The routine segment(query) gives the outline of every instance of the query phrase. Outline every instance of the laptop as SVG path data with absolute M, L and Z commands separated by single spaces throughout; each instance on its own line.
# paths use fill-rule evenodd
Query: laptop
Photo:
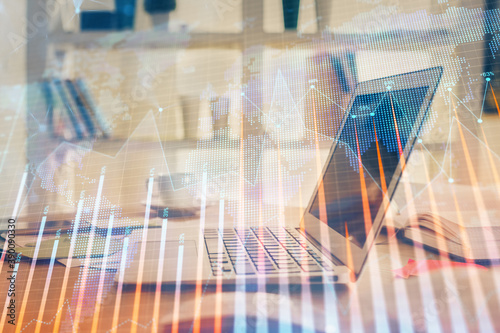
M 198 283 L 209 284 L 218 282 L 233 283 L 243 279 L 245 284 L 260 281 L 268 283 L 279 283 L 285 277 L 289 283 L 316 282 L 347 283 L 358 278 L 378 234 L 405 165 L 420 132 L 443 71 L 442 66 L 424 70 L 397 75 L 359 83 L 356 87 L 318 182 L 300 223 L 292 227 L 277 227 L 265 226 L 240 229 L 232 228 L 195 230 L 181 227 L 170 230 L 168 240 L 147 241 L 145 248 L 138 243 L 136 254 L 129 267 L 121 269 L 116 274 L 116 281 L 126 284 L 147 283 L 183 284 Z

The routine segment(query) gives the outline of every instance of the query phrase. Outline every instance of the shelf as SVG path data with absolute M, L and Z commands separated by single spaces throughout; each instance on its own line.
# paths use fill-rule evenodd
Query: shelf
M 444 41 L 452 35 L 445 29 L 433 29 L 431 30 L 396 30 L 383 32 L 359 34 L 335 33 L 328 32 L 309 34 L 304 34 L 294 31 L 286 31 L 282 33 L 268 33 L 260 32 L 258 38 L 252 33 L 245 32 L 239 33 L 202 33 L 147 31 L 104 32 L 54 33 L 50 35 L 49 42 L 55 45 L 70 44 L 79 47 L 88 48 L 97 47 L 120 48 L 135 48 L 139 47 L 162 48 L 235 48 L 248 47 L 252 45 L 265 45 L 270 47 L 281 48 L 293 46 L 293 44 L 314 41 L 322 43 L 333 42 L 339 46 L 354 46 L 358 48 L 383 49 L 390 50 L 400 49 L 410 45 L 418 45 L 422 48 L 426 48 L 443 45 Z
M 241 34 L 209 34 L 167 33 L 159 31 L 126 31 L 124 32 L 94 32 L 72 33 L 55 33 L 50 35 L 49 42 L 56 45 L 60 45 L 69 44 L 84 48 L 100 47 L 117 48 L 156 47 L 176 48 L 195 47 L 219 47 L 223 44 L 226 48 L 232 44 L 237 44 Z
M 214 140 L 207 140 L 185 139 L 184 140 L 166 141 L 161 142 L 164 151 L 171 150 L 178 150 L 187 149 L 194 150 L 198 149 L 202 150 L 221 149 L 240 151 L 240 139 L 234 139 L 229 142 L 225 141 L 225 142 Z M 101 153 L 109 155 L 114 155 L 128 144 L 132 144 L 136 147 L 140 147 L 143 150 L 147 150 L 158 145 L 158 142 L 150 141 L 132 141 L 116 139 L 110 139 L 106 140 L 100 140 L 94 144 L 92 150 Z M 329 149 L 332 145 L 333 139 L 330 141 L 323 141 L 319 142 L 319 150 Z M 231 148 L 225 148 L 217 147 L 217 142 L 226 147 L 233 147 Z M 212 144 L 216 147 L 213 148 L 204 148 Z M 265 150 L 273 150 L 273 148 L 265 148 Z M 293 142 L 302 142 L 300 139 Z M 74 145 L 79 146 L 78 142 Z

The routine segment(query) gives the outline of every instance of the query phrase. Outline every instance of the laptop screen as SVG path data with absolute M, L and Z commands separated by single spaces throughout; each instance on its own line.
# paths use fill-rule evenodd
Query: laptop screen
M 356 96 L 342 131 L 338 137 L 339 141 L 329 163 L 309 211 L 313 215 L 338 233 L 350 240 L 350 243 L 362 248 L 380 207 L 385 193 L 396 170 L 400 158 L 415 126 L 421 126 L 417 123 L 421 106 L 430 87 L 418 87 Z

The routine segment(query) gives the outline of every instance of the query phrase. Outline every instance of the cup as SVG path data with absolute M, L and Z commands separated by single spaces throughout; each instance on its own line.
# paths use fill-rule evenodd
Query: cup
M 228 123 L 230 108 L 230 98 L 221 96 L 211 100 L 210 105 L 212 116 L 214 139 L 221 139 L 227 135 L 228 128 Z
M 193 184 L 195 179 L 193 174 L 179 173 L 173 173 L 169 174 L 159 175 L 154 178 L 154 184 L 153 188 L 157 189 L 157 194 L 163 206 L 174 209 L 177 208 L 194 208 L 197 204 L 197 200 L 193 197 L 188 188 L 189 185 Z M 150 179 L 146 179 L 146 187 L 147 187 Z
M 197 139 L 199 135 L 198 130 L 198 124 L 200 116 L 200 104 L 198 96 L 193 97 L 187 96 L 181 96 L 181 102 L 183 114 L 184 130 L 184 137 L 188 139 Z

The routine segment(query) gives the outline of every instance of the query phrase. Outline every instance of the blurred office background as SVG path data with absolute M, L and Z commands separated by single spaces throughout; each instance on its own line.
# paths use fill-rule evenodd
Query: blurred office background
M 313 189 L 318 172 L 317 153 L 324 162 L 347 104 L 357 82 L 442 65 L 445 71 L 422 136 L 425 149 L 417 147 L 410 164 L 412 182 L 425 184 L 429 180 L 421 164 L 426 163 L 430 176 L 467 184 L 454 109 L 467 130 L 467 138 L 475 158 L 479 181 L 487 185 L 492 183 L 491 164 L 480 162 L 493 152 L 497 164 L 500 118 L 486 83 L 498 88 L 498 33 L 487 24 L 495 25 L 487 12 L 498 8 L 496 1 L 397 1 L 261 0 L 165 1 L 157 8 L 147 0 L 64 1 L 22 1 L 0 4 L 1 30 L 0 96 L 1 100 L 0 168 L 1 176 L 0 205 L 4 216 L 11 214 L 23 173 L 28 169 L 30 194 L 22 207 L 23 213 L 40 214 L 43 206 L 48 204 L 63 212 L 72 213 L 82 189 L 93 190 L 103 165 L 111 176 L 103 194 L 114 206 L 127 207 L 145 198 L 144 181 L 153 167 L 157 173 L 188 173 L 200 182 L 205 169 L 209 177 L 209 200 L 223 196 L 237 203 L 243 197 L 247 203 L 227 207 L 236 217 L 239 208 L 248 224 L 255 223 L 257 201 L 268 205 L 305 206 Z M 107 127 L 104 135 L 88 131 L 79 137 L 69 120 L 61 120 L 63 130 L 57 131 L 43 89 L 43 81 L 53 85 L 54 80 L 82 82 L 92 102 L 96 126 Z M 194 197 L 199 196 L 199 184 L 195 181 L 189 185 Z M 264 210 L 264 218 L 272 222 L 274 212 Z M 485 136 L 490 145 L 484 150 Z M 64 104 L 57 112 L 64 114 Z

